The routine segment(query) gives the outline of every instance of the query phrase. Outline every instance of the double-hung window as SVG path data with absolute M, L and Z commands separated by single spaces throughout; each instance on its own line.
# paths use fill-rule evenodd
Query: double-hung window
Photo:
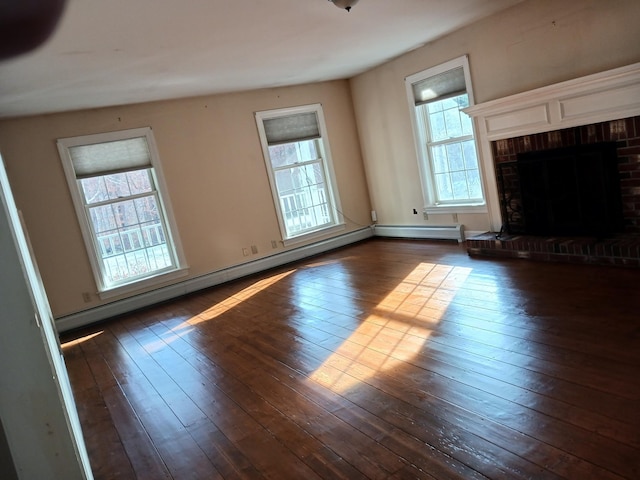
M 185 274 L 177 235 L 170 212 L 151 128 L 141 128 L 130 130 L 62 139 L 58 140 L 58 147 L 73 199 L 99 292 L 103 298 L 147 285 Z
M 457 213 L 486 211 L 472 119 L 462 110 L 473 104 L 473 100 L 469 72 L 468 60 L 465 56 L 407 77 L 406 83 L 417 150 L 425 204 L 424 209 L 426 213 Z
M 280 228 L 285 244 L 300 240 L 319 233 L 327 233 L 333 229 L 342 228 L 338 196 L 333 174 L 321 104 L 260 112 L 256 112 L 256 120 Z

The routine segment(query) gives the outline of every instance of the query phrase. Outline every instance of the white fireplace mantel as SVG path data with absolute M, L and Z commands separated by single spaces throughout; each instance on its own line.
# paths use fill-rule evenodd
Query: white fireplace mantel
M 475 118 L 483 167 L 485 192 L 492 231 L 499 231 L 502 223 L 496 178 L 491 146 L 492 141 L 586 125 L 640 115 L 640 62 L 631 65 L 547 86 L 469 107 L 464 111 Z

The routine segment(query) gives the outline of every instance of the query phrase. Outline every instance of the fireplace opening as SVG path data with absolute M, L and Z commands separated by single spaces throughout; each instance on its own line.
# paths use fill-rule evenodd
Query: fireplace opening
M 520 204 L 521 223 L 525 234 L 538 235 L 583 235 L 606 236 L 623 230 L 624 225 L 618 165 L 617 146 L 616 142 L 602 142 L 593 144 L 581 145 L 521 153 L 517 155 L 516 167 L 520 192 Z

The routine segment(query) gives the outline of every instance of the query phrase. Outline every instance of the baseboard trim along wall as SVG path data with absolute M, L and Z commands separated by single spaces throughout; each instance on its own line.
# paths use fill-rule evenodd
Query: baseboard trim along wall
M 57 318 L 55 324 L 59 333 L 78 328 L 158 303 L 253 274 L 345 246 L 374 236 L 413 239 L 448 239 L 463 242 L 465 238 L 464 225 L 434 226 L 408 226 L 374 225 L 318 242 L 224 269 L 140 294 L 93 308 Z
M 191 293 L 200 290 L 299 260 L 369 238 L 374 235 L 374 230 L 368 226 L 361 229 L 325 240 L 245 263 L 186 280 L 181 282 L 93 308 L 57 318 L 55 324 L 58 332 L 63 332 L 101 321 L 106 319 Z
M 401 226 L 387 225 L 374 225 L 374 235 L 384 237 L 423 239 L 447 239 L 456 240 L 459 242 L 463 242 L 465 238 L 464 231 L 464 225 L 460 224 L 455 225 L 433 226 L 432 225 L 422 226 L 400 225 Z

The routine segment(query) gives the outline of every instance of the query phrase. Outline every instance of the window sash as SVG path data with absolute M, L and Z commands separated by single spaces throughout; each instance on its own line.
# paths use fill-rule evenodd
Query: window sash
M 115 174 L 110 172 L 105 175 L 92 176 L 78 179 L 78 190 L 80 191 L 82 199 L 85 205 L 91 206 L 91 207 L 104 205 L 125 199 L 134 199 L 147 196 L 151 193 L 158 193 L 153 178 L 154 177 L 152 168 L 143 168 L 145 169 L 128 170 L 126 173 L 135 172 L 145 172 L 149 182 L 149 189 L 137 193 L 121 194 L 111 198 L 107 198 L 103 200 L 89 201 L 86 195 L 86 191 L 83 185 L 83 180 L 87 180 L 93 178 L 102 178 Z M 124 173 L 126 172 L 116 172 L 119 173 Z
M 322 157 L 318 157 L 318 158 L 301 162 L 297 162 L 292 164 L 279 166 L 274 166 L 272 167 L 275 173 L 276 172 L 282 170 L 286 170 L 291 168 L 294 167 L 302 166 L 314 164 L 318 164 L 323 165 L 323 162 Z
M 409 76 L 405 80 L 406 91 L 410 112 L 424 201 L 424 211 L 429 213 L 448 212 L 479 212 L 486 209 L 483 188 L 482 173 L 480 169 L 473 122 L 462 114 L 461 109 L 466 107 L 465 102 L 456 100 L 457 108 L 450 108 L 453 104 L 450 99 L 466 94 L 468 105 L 474 104 L 469 71 L 468 56 L 463 56 Z M 447 174 L 450 178 L 449 186 L 456 180 L 465 181 L 443 193 L 438 189 L 443 185 L 438 182 Z M 444 154 L 436 159 L 432 153 L 434 149 L 445 149 Z M 435 132 L 433 136 L 429 113 L 433 114 Z M 447 166 L 447 171 L 442 170 L 443 160 Z M 424 90 L 431 90 L 427 96 L 423 95 Z M 459 152 L 451 148 L 457 144 Z M 444 102 L 441 107 L 437 107 L 437 102 Z
M 426 154 L 433 182 L 434 202 L 437 205 L 453 205 L 463 203 L 461 202 L 476 204 L 484 201 L 481 189 L 478 196 L 470 194 L 475 190 L 471 187 L 474 180 L 481 181 L 479 166 L 479 162 L 476 151 L 474 157 L 474 167 L 468 167 L 465 155 L 464 143 L 475 141 L 473 135 L 467 135 L 451 138 L 436 142 L 426 142 Z M 446 199 L 440 188 L 441 184 L 438 180 L 438 176 L 447 175 L 450 177 L 454 174 L 459 174 L 464 173 L 466 180 L 466 186 L 469 193 L 467 196 L 457 196 L 457 198 Z M 449 162 L 449 158 L 447 158 L 447 168 L 439 168 L 436 164 L 436 159 L 435 148 L 442 147 L 454 146 L 459 144 L 463 158 L 461 160 L 465 166 L 458 168 L 453 168 Z M 474 178 L 469 178 L 470 174 Z
M 327 231 L 333 227 L 340 228 L 339 201 L 338 193 L 335 189 L 335 182 L 328 145 L 326 140 L 323 114 L 320 104 L 287 108 L 256 113 L 256 119 L 274 202 L 280 228 L 285 245 L 300 241 L 310 235 Z M 298 169 L 302 172 L 309 168 L 314 168 L 313 180 L 312 184 L 283 189 L 279 183 L 282 179 L 281 174 Z M 300 161 L 286 155 L 288 159 L 285 164 L 280 156 L 276 161 L 273 155 L 272 147 L 284 144 L 294 144 L 314 140 L 315 152 L 300 147 L 299 155 Z M 282 118 L 286 118 L 295 123 L 296 118 L 313 126 L 304 133 L 275 135 L 272 130 L 275 126 L 288 124 Z M 302 207 L 300 203 L 304 195 L 308 196 L 309 207 Z M 318 158 L 308 158 L 316 154 Z
M 160 166 L 157 162 L 157 153 L 151 129 L 142 128 L 59 139 L 57 144 L 97 287 L 99 296 L 104 299 L 127 293 L 187 274 L 180 242 L 168 200 Z M 97 226 L 92 217 L 94 209 L 129 201 L 128 206 L 135 215 L 135 222 L 124 227 L 113 228 L 112 235 L 118 234 L 117 242 L 120 247 L 126 245 L 117 261 L 129 269 L 126 275 L 114 276 L 107 271 L 115 264 L 104 255 L 108 241 L 104 239 L 108 236 Z M 90 190 L 85 190 L 82 183 L 94 178 L 144 170 L 147 174 L 137 183 L 127 174 L 127 182 L 122 193 L 106 181 L 101 185 L 93 185 Z M 130 155 L 126 161 L 120 161 L 123 155 L 116 155 L 120 160 L 113 162 L 108 154 L 105 166 L 99 161 L 98 152 L 114 147 L 117 152 L 137 152 L 141 155 Z M 146 196 L 149 210 L 142 214 Z M 74 166 L 79 166 L 80 174 L 76 173 Z M 76 149 L 83 146 L 93 147 L 88 149 Z M 140 262 L 134 269 L 132 262 Z M 102 150 L 96 145 L 106 145 Z M 90 164 L 91 170 L 83 167 Z
M 323 162 L 319 159 L 273 169 L 276 176 L 276 187 L 285 225 L 287 236 L 290 237 L 319 229 L 335 223 Z M 279 185 L 277 172 L 291 171 L 292 175 L 296 171 L 302 171 L 306 177 L 305 168 L 315 166 L 319 167 L 313 171 L 321 177 L 314 183 L 308 184 L 294 185 L 287 189 L 283 188 Z M 291 206 L 290 197 L 294 197 L 295 209 L 288 209 L 287 206 Z M 302 220 L 306 221 L 306 226 L 301 225 Z
M 481 190 L 479 195 L 472 194 L 478 187 L 473 184 L 480 181 L 479 168 L 448 168 L 437 171 L 432 162 L 433 179 L 435 198 L 435 205 L 455 205 L 463 202 L 474 204 L 483 201 Z M 460 193 L 460 189 L 455 186 L 460 185 L 453 177 L 464 177 L 463 188 L 461 189 L 467 193 L 463 195 Z M 448 180 L 447 185 L 449 189 L 447 196 L 447 190 L 443 188 L 442 178 Z
M 159 211 L 155 219 L 146 221 L 140 218 L 135 201 L 147 198 L 153 198 L 156 209 L 161 210 L 161 201 L 153 180 L 152 169 L 137 170 L 138 171 L 146 170 L 151 182 L 151 187 L 150 191 L 108 199 L 99 202 L 87 203 L 85 198 L 85 212 L 104 285 L 109 288 L 175 269 L 177 264 L 174 252 L 169 243 L 170 238 L 164 216 Z M 138 220 L 134 223 L 117 225 L 114 214 L 114 224 L 103 229 L 96 223 L 96 219 L 92 212 L 105 207 L 122 205 L 126 202 L 132 202 Z M 129 263 L 132 254 L 136 256 L 140 270 L 137 274 Z M 162 237 L 162 242 L 152 243 L 144 240 L 154 236 L 158 238 Z M 112 245 L 112 253 L 106 250 L 107 243 Z M 78 179 L 78 188 L 82 192 L 81 179 Z M 121 260 L 117 257 L 125 257 L 125 265 Z M 119 270 L 120 274 L 113 273 L 115 269 Z M 162 263 L 157 257 L 162 255 Z M 139 246 L 135 247 L 136 241 Z M 136 254 L 141 253 L 142 257 Z
M 442 145 L 446 145 L 456 143 L 461 143 L 467 141 L 474 140 L 473 135 L 465 135 L 458 137 L 454 137 L 447 139 L 434 142 L 427 141 L 426 144 L 428 147 L 432 147 Z

